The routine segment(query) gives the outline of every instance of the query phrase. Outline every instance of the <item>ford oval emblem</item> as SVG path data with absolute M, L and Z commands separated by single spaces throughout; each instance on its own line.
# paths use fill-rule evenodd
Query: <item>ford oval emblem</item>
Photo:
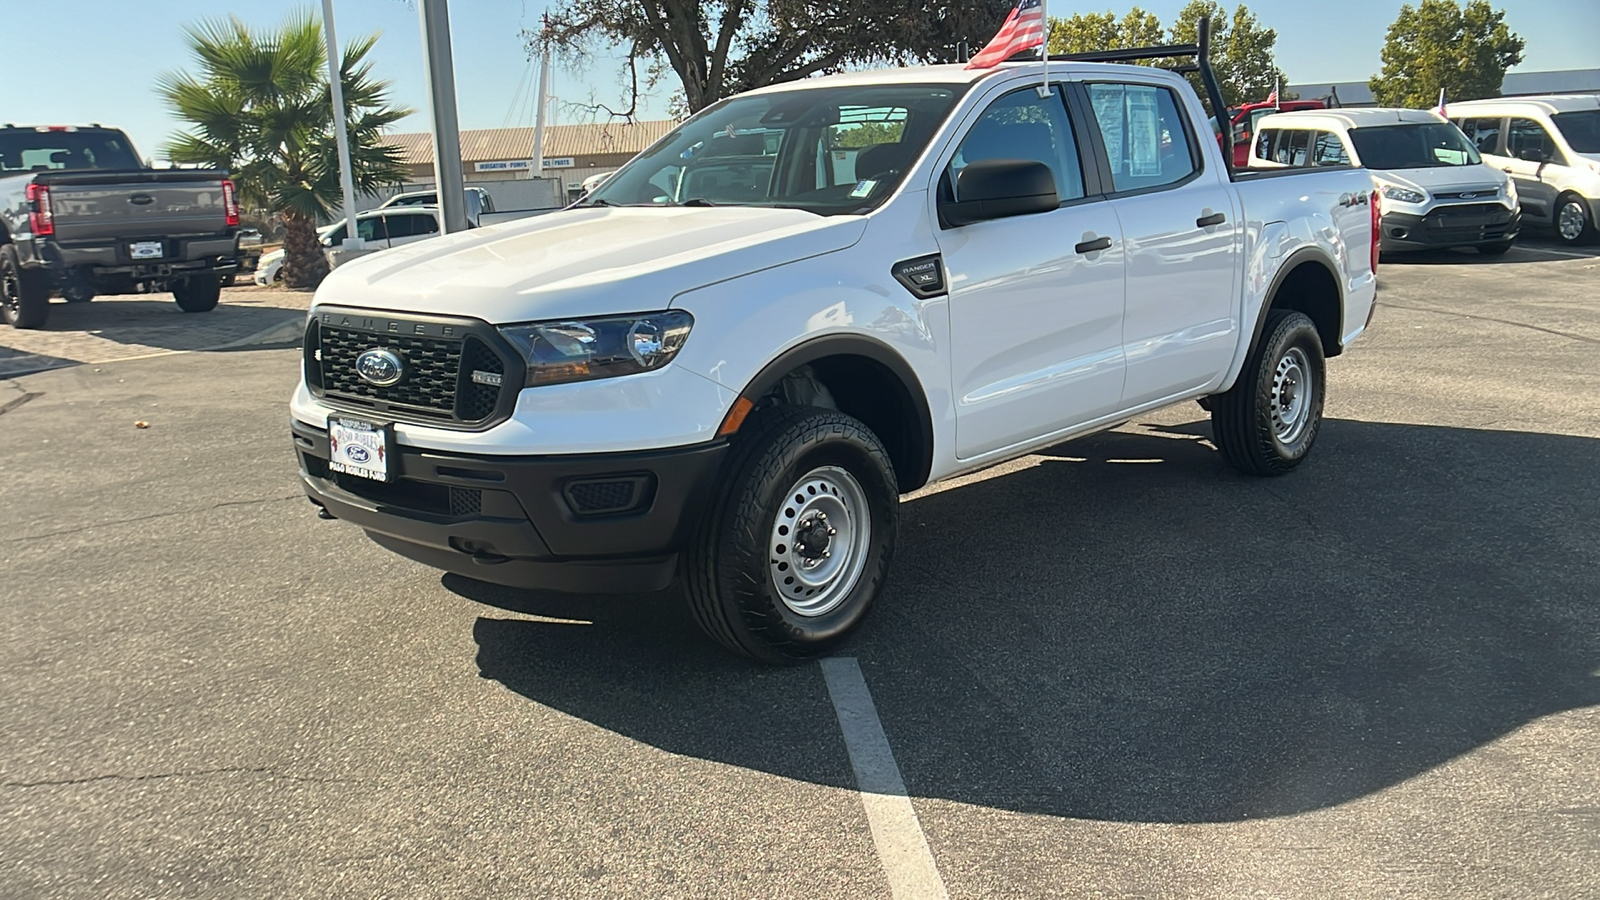
M 370 460 L 370 453 L 365 447 L 358 444 L 353 444 L 346 447 L 346 454 L 349 459 L 358 464 L 364 464 Z
M 387 349 L 375 348 L 364 351 L 356 358 L 355 365 L 356 373 L 363 381 L 378 387 L 392 386 L 400 382 L 404 376 L 404 361 L 399 355 Z
M 1464 192 L 1459 195 L 1459 198 L 1463 200 L 1472 199 L 1476 197 L 1476 192 Z

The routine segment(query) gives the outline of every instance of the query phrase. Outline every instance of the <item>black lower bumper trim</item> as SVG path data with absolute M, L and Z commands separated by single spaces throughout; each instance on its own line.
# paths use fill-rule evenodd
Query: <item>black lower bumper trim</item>
M 1380 247 L 1385 250 L 1443 249 L 1513 241 L 1519 233 L 1521 221 L 1520 211 L 1500 209 L 1496 212 L 1467 214 L 1453 213 L 1446 207 L 1423 216 L 1400 213 L 1384 213 L 1380 223 Z
M 311 500 L 333 516 L 360 526 L 380 545 L 424 564 L 482 580 L 519 587 L 582 592 L 657 591 L 671 582 L 679 550 L 686 544 L 711 491 L 727 444 L 720 442 L 659 451 L 548 456 L 501 456 L 436 452 L 400 445 L 394 449 L 394 481 L 378 482 L 328 472 L 326 431 L 294 421 L 292 428 L 304 488 Z M 621 499 L 609 506 L 575 505 L 573 487 L 611 484 L 630 486 L 610 493 Z

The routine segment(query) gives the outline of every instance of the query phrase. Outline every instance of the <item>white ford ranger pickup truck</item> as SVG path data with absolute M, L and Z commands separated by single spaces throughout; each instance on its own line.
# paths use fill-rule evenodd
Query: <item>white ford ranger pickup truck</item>
M 699 624 L 722 645 L 765 661 L 788 662 L 824 654 L 860 623 L 889 577 L 901 494 L 1116 425 L 1154 408 L 1197 399 L 1210 413 L 1220 458 L 1245 472 L 1275 476 L 1303 462 L 1318 433 L 1326 386 L 1324 364 L 1363 332 L 1374 308 L 1377 204 L 1368 172 L 1345 167 L 1233 174 L 1184 78 L 1157 68 L 1073 60 L 1050 63 L 1009 63 L 984 72 L 946 66 L 849 73 L 755 90 L 699 112 L 569 210 L 399 247 L 340 267 L 319 288 L 307 322 L 302 380 L 292 399 L 292 435 L 305 489 L 324 517 L 352 522 L 383 547 L 436 568 L 503 585 L 575 592 L 651 592 L 679 582 Z

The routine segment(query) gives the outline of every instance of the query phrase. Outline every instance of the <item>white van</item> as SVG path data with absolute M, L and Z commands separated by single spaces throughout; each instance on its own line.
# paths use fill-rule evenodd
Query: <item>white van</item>
M 1382 248 L 1388 251 L 1470 246 L 1487 255 L 1504 254 L 1511 246 L 1521 226 L 1516 187 L 1507 174 L 1487 164 L 1459 129 L 1427 110 L 1376 108 L 1300 111 L 1266 116 L 1260 122 L 1248 165 L 1253 169 L 1345 165 L 1368 168 L 1382 199 Z
M 1600 219 L 1600 94 L 1554 95 L 1450 103 L 1447 112 L 1490 164 L 1510 174 L 1517 186 L 1523 212 L 1529 221 L 1553 225 L 1562 241 L 1572 244 L 1595 240 L 1600 234 L 1596 224 Z

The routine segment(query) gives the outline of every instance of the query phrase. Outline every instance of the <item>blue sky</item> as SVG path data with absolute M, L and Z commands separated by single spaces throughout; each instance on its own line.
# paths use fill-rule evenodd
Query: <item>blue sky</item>
M 0 109 L 0 120 L 28 124 L 97 122 L 125 127 L 146 156 L 159 156 L 159 145 L 178 128 L 153 91 L 159 73 L 191 66 L 180 27 L 197 19 L 235 15 L 254 25 L 271 26 L 296 9 L 320 9 L 320 2 L 209 0 L 54 0 L 30 7 L 28 28 L 8 33 L 6 55 L 13 85 Z M 536 25 L 546 5 L 542 0 L 453 0 L 451 15 L 461 127 L 479 128 L 532 123 L 530 73 L 519 31 Z M 1402 0 L 1345 0 L 1339 3 L 1308 3 L 1303 0 L 1258 0 L 1247 4 L 1263 23 L 1278 30 L 1277 62 L 1296 83 L 1360 80 L 1378 72 L 1384 34 Z M 1595 0 L 1522 0 L 1495 4 L 1507 9 L 1507 22 L 1528 44 L 1519 72 L 1600 67 L 1600 3 Z M 412 0 L 334 0 L 340 41 L 362 33 L 383 32 L 373 55 L 377 74 L 393 82 L 396 99 L 420 111 L 426 104 L 418 12 Z M 555 93 L 562 102 L 618 102 L 624 93 L 617 60 L 596 59 L 589 71 L 556 71 Z M 1120 13 L 1133 4 L 1068 4 L 1059 0 L 1050 6 L 1052 16 L 1110 8 Z M 1141 5 L 1169 23 L 1186 0 L 1148 0 Z M 666 114 L 666 88 L 643 111 L 647 118 Z M 565 105 L 556 112 L 558 121 L 585 121 L 583 112 Z M 420 113 L 403 122 L 400 130 L 426 130 Z

